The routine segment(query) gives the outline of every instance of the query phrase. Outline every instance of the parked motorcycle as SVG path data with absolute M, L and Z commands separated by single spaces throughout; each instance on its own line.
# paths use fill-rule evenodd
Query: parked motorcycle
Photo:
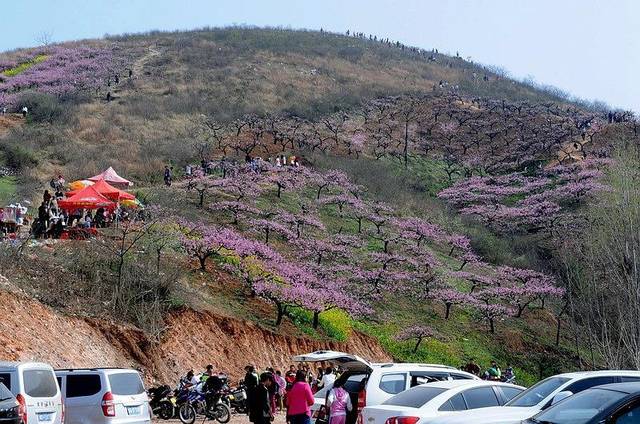
M 147 394 L 149 397 L 149 403 L 153 413 L 155 415 L 162 419 L 167 420 L 173 418 L 175 414 L 175 408 L 174 399 L 172 395 L 172 389 L 166 385 L 152 388 L 147 390 Z
M 191 390 L 188 395 L 187 401 L 180 406 L 178 412 L 178 417 L 183 424 L 193 424 L 198 416 L 204 416 L 205 419 L 216 420 L 221 424 L 225 424 L 229 422 L 231 418 L 231 410 L 226 404 L 222 402 L 222 397 L 219 393 L 211 394 L 204 393 L 198 390 Z M 206 396 L 214 396 L 208 409 L 207 407 Z
M 246 414 L 248 410 L 246 388 L 242 382 L 238 387 L 234 388 L 226 388 L 222 396 L 222 402 L 226 404 L 230 409 L 234 411 L 238 414 Z

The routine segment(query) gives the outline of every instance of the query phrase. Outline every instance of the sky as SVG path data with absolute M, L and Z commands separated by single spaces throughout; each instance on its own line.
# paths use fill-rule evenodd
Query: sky
M 486 64 L 501 66 L 516 78 L 531 78 L 540 83 L 553 85 L 587 100 L 602 100 L 612 106 L 640 112 L 640 0 L 230 0 L 5 0 L 0 17 L 0 51 L 37 45 L 41 34 L 48 33 L 54 42 L 101 37 L 107 34 L 139 32 L 155 29 L 169 30 L 238 24 L 316 29 L 344 32 L 348 29 L 398 40 L 406 44 L 456 54 Z

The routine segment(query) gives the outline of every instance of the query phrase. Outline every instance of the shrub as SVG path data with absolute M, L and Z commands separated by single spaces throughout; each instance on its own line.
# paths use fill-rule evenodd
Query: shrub
M 35 92 L 29 92 L 22 95 L 19 100 L 18 104 L 22 106 L 26 106 L 29 110 L 28 118 L 30 122 L 41 123 L 59 123 L 66 120 L 68 116 L 67 111 L 69 104 L 63 105 L 61 101 L 53 95 Z

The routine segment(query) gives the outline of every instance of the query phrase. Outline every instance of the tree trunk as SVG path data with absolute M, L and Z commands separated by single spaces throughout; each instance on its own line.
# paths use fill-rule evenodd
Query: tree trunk
M 448 320 L 450 316 L 450 313 L 452 305 L 451 303 L 445 303 L 445 320 Z
M 490 332 L 493 334 L 495 334 L 495 328 L 494 319 L 490 318 L 492 319 L 487 320 L 489 321 L 490 328 Z
M 318 311 L 314 311 L 313 316 L 313 322 L 312 324 L 314 329 L 317 329 L 319 325 L 319 318 L 320 312 Z
M 418 349 L 420 345 L 423 340 L 423 338 L 418 336 L 416 344 L 413 350 L 413 353 L 417 353 Z
M 198 258 L 200 265 L 200 270 L 204 272 L 205 270 L 206 272 L 206 261 L 207 257 L 206 256 L 204 257 L 200 256 Z
M 275 325 L 279 327 L 282 322 L 282 321 L 284 314 L 285 311 L 283 306 L 280 302 L 276 302 L 277 312 L 277 318 L 275 322 Z

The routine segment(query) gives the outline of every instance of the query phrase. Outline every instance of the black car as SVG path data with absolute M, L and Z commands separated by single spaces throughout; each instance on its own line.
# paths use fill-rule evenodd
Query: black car
M 0 383 L 0 424 L 21 424 L 21 419 L 19 413 L 19 404 L 14 396 L 7 388 L 4 384 Z
M 531 418 L 523 422 L 523 424 L 640 424 L 640 382 L 620 383 L 597 386 L 575 394 L 560 402 Z

